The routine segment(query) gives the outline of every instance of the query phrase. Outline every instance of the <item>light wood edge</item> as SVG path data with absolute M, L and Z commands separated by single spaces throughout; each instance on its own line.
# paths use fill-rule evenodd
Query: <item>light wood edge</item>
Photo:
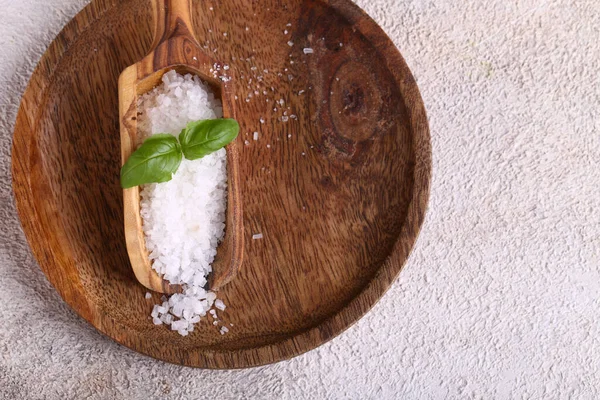
M 140 212 L 140 190 L 138 186 L 123 190 L 124 224 L 124 230 L 127 250 L 131 261 L 132 268 L 137 280 L 147 288 L 154 291 L 163 292 L 163 280 L 152 268 L 149 258 L 142 256 L 147 253 L 143 230 L 141 229 L 142 223 Z M 137 96 L 136 92 L 137 72 L 137 65 L 132 65 L 124 70 L 120 75 L 118 84 L 119 96 L 119 113 L 121 144 L 121 165 L 124 165 L 136 146 L 134 134 L 137 123 Z

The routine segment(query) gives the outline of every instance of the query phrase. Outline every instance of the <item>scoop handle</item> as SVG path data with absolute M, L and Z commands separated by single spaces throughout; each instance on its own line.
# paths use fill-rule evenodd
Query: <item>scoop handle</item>
M 176 37 L 181 37 L 186 38 L 192 41 L 196 44 L 197 42 L 191 22 L 191 0 L 152 0 L 153 15 L 155 23 L 155 33 L 152 48 L 157 48 L 160 44 Z

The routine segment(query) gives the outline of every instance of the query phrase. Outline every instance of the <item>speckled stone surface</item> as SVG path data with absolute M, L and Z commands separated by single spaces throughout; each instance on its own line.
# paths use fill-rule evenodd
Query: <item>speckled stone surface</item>
M 26 243 L 16 215 L 10 184 L 10 145 L 19 99 L 40 55 L 62 27 L 87 2 L 80 0 L 0 0 L 0 320 L 0 399 L 483 399 L 560 398 L 595 399 L 599 398 L 600 229 L 600 3 L 596 0 L 493 0 L 481 1 L 423 0 L 361 0 L 357 1 L 387 32 L 400 49 L 418 81 L 429 114 L 433 148 L 434 171 L 430 207 L 420 239 L 399 280 L 366 317 L 330 343 L 297 358 L 270 366 L 238 371 L 206 371 L 169 365 L 137 354 L 106 339 L 69 309 L 42 275 Z

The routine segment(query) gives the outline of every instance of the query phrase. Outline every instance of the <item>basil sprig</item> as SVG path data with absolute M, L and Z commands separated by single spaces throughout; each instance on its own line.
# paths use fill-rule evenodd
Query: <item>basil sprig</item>
M 239 132 L 239 124 L 233 119 L 217 119 L 190 122 L 181 132 L 179 136 L 179 143 L 175 136 L 168 134 L 157 134 L 146 139 L 140 147 L 132 153 L 121 169 L 120 179 L 122 188 L 130 188 L 141 184 L 166 182 L 172 179 L 172 175 L 177 171 L 183 157 L 190 160 L 195 160 L 203 157 L 224 147 L 235 139 Z

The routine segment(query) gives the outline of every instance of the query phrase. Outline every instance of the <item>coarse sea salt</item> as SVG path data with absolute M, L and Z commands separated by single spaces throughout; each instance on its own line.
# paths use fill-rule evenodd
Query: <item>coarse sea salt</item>
M 196 323 L 215 305 L 216 293 L 204 289 L 218 245 L 224 237 L 227 193 L 226 150 L 221 149 L 200 159 L 191 161 L 183 159 L 178 170 L 170 181 L 158 184 L 143 185 L 140 192 L 141 200 L 140 205 L 147 250 L 154 269 L 171 283 L 183 285 L 183 292 L 164 298 L 162 304 L 155 305 L 151 315 L 154 325 L 166 324 L 183 336 L 192 332 Z M 170 70 L 162 77 L 162 84 L 138 99 L 138 130 L 141 140 L 158 133 L 170 133 L 176 136 L 191 121 L 222 118 L 222 105 L 209 88 L 196 76 L 188 74 L 184 76 Z

